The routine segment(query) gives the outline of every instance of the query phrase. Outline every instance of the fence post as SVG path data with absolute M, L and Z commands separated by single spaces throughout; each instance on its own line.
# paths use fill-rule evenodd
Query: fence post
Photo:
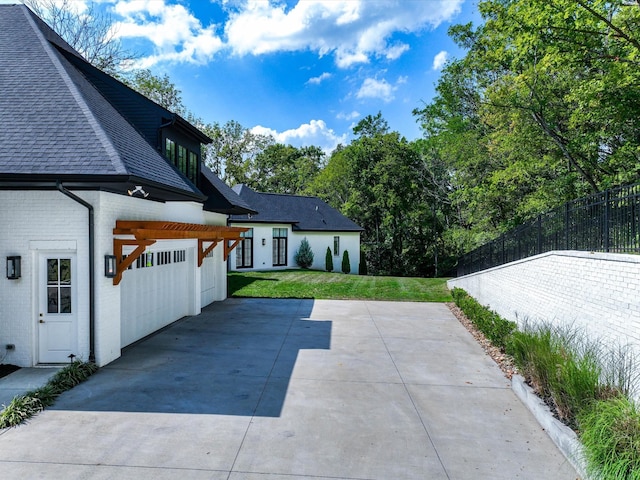
M 604 235 L 604 251 L 609 253 L 610 247 L 610 191 L 608 188 L 605 192 L 605 212 L 603 221 L 604 223 L 604 227 L 603 231 Z
M 569 250 L 569 226 L 570 222 L 569 213 L 569 202 L 568 202 L 566 203 L 565 204 L 565 221 L 564 219 L 565 227 L 565 250 Z
M 538 215 L 537 220 L 537 254 L 541 254 L 542 252 L 542 224 L 541 215 Z

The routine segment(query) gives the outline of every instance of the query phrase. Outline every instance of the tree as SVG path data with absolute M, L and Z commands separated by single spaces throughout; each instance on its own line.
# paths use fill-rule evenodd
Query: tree
M 640 37 L 640 6 L 621 0 L 607 2 L 560 0 L 483 0 L 478 6 L 485 22 L 475 30 L 471 24 L 452 27 L 449 34 L 468 52 L 463 58 L 446 65 L 437 86 L 437 95 L 432 103 L 414 111 L 421 121 L 431 161 L 444 164 L 449 171 L 449 200 L 458 226 L 446 231 L 442 238 L 460 244 L 479 243 L 542 212 L 574 198 L 615 185 L 636 180 L 640 171 L 640 138 L 637 121 L 640 113 L 640 71 L 638 64 Z
M 117 32 L 114 28 L 114 23 L 110 15 L 99 10 L 93 2 L 88 3 L 85 10 L 79 8 L 80 3 L 72 0 L 24 0 L 25 4 L 42 19 L 72 47 L 82 55 L 88 62 L 107 73 L 114 74 L 118 72 L 123 64 L 130 63 L 138 56 L 133 53 L 125 50 L 117 36 Z
M 348 250 L 345 250 L 343 253 L 341 271 L 345 274 L 349 274 L 351 271 L 351 269 L 349 257 Z
M 121 78 L 127 85 L 153 101 L 167 109 L 175 113 L 182 115 L 186 115 L 186 109 L 182 101 L 181 92 L 170 79 L 166 74 L 161 77 L 153 75 L 149 69 L 138 69 L 121 75 Z
M 251 169 L 255 156 L 274 143 L 274 137 L 252 133 L 249 129 L 244 128 L 239 122 L 231 120 L 222 125 L 216 123 L 204 125 L 202 129 L 214 142 L 204 147 L 204 163 L 223 179 L 230 186 L 241 183 L 249 184 L 251 179 Z
M 248 183 L 255 190 L 272 193 L 295 194 L 302 194 L 318 173 L 323 163 L 324 153 L 319 147 L 312 146 L 299 148 L 289 145 L 276 143 L 267 146 L 264 150 L 256 154 L 251 163 L 249 169 L 251 173 Z
M 327 247 L 325 258 L 325 270 L 328 272 L 333 272 L 334 267 L 333 262 L 333 256 L 330 247 Z
M 314 255 L 312 251 L 308 241 L 306 237 L 301 241 L 299 249 L 296 253 L 294 257 L 296 264 L 302 268 L 307 269 L 311 267 L 314 259 Z

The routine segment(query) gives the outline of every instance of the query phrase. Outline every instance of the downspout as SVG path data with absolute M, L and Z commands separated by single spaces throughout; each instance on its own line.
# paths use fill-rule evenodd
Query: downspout
M 89 336 L 89 362 L 95 363 L 95 298 L 94 275 L 95 268 L 94 253 L 94 210 L 92 205 L 68 190 L 62 185 L 60 181 L 56 181 L 56 186 L 59 191 L 70 198 L 88 209 L 88 225 L 89 247 Z

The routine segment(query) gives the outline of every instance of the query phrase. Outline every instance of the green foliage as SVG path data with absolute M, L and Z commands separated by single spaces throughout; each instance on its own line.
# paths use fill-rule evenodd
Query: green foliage
M 573 329 L 556 327 L 546 323 L 542 323 L 535 326 L 526 325 L 523 331 L 514 332 L 506 351 L 513 356 L 515 364 L 539 395 L 550 400 L 561 420 L 575 429 L 577 415 L 586 407 L 599 398 L 602 392 L 610 391 L 610 388 L 603 389 L 601 385 L 602 369 L 598 345 L 587 340 L 585 335 Z
M 480 304 L 463 290 L 458 288 L 454 288 L 451 293 L 455 303 L 476 326 L 494 345 L 499 347 L 504 350 L 508 343 L 512 334 L 516 329 L 516 323 L 504 319 Z
M 640 480 L 640 414 L 635 403 L 625 396 L 618 396 L 611 399 L 599 401 L 579 414 L 580 438 L 581 442 L 584 447 L 588 471 L 594 478 L 622 480 Z
M 76 360 L 56 373 L 45 386 L 14 398 L 0 413 L 0 428 L 6 428 L 18 425 L 29 418 L 43 410 L 46 407 L 52 405 L 60 394 L 72 388 L 85 380 L 99 368 L 93 363 L 87 363 L 79 361 Z
M 399 301 L 442 302 L 450 301 L 451 297 L 445 279 L 347 275 L 340 273 L 330 273 L 318 270 L 295 270 L 260 272 L 229 272 L 228 277 L 228 286 L 229 296 L 240 297 L 271 298 L 345 299 L 361 299 Z
M 122 75 L 123 81 L 130 87 L 150 99 L 156 103 L 173 112 L 184 115 L 186 110 L 181 97 L 181 91 L 171 81 L 167 74 L 161 77 L 153 75 L 149 69 L 139 69 Z
M 366 257 L 365 253 L 361 248 L 359 254 L 360 255 L 359 268 L 359 275 L 368 275 L 368 271 L 366 261 Z
M 349 258 L 349 254 L 347 250 L 346 249 L 343 253 L 342 261 L 341 270 L 344 274 L 349 274 L 351 271 L 350 261 Z
M 306 237 L 301 241 L 299 249 L 296 253 L 294 257 L 296 264 L 302 268 L 308 269 L 313 265 L 314 255 L 309 244 Z
M 325 270 L 328 272 L 333 272 L 334 267 L 333 262 L 333 257 L 330 246 L 329 248 L 328 246 L 326 251 L 325 258 Z
M 456 234 L 455 238 L 476 245 L 542 212 L 585 194 L 637 180 L 640 166 L 640 138 L 637 134 L 640 115 L 640 71 L 637 67 L 640 50 L 640 9 L 623 0 L 596 2 L 565 0 L 484 0 L 477 3 L 484 22 L 476 28 L 471 24 L 452 26 L 449 34 L 467 53 L 463 58 L 449 63 L 442 72 L 433 103 L 414 111 L 421 122 L 431 158 L 443 163 L 450 173 L 449 200 L 457 211 L 454 230 L 465 230 L 467 234 Z

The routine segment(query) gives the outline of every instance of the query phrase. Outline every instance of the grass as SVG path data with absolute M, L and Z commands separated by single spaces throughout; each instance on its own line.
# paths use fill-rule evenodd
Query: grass
M 60 394 L 72 388 L 86 379 L 97 370 L 97 366 L 93 363 L 87 363 L 79 361 L 75 361 L 59 371 L 50 379 L 46 385 L 37 389 L 15 397 L 4 409 L 0 411 L 0 429 L 16 426 L 43 410 L 48 406 L 52 405 Z
M 279 298 L 336 299 L 357 299 L 399 301 L 439 302 L 450 302 L 451 297 L 446 285 L 446 279 L 439 278 L 388 277 L 349 275 L 310 270 L 285 270 L 283 271 L 257 272 L 231 272 L 228 276 L 229 296 L 240 297 Z
M 506 353 L 511 355 L 518 369 L 538 394 L 552 406 L 560 419 L 575 430 L 583 446 L 589 477 L 600 480 L 640 480 L 640 412 L 634 398 L 638 390 L 637 384 L 638 358 L 632 350 L 624 346 L 611 349 L 600 342 L 588 339 L 586 333 L 570 326 L 560 327 L 544 322 L 536 324 L 525 324 L 522 330 L 513 329 L 506 337 L 498 336 L 500 341 L 504 341 Z M 485 307 L 471 303 L 473 307 L 464 312 L 478 327 L 485 326 L 491 331 L 502 332 L 499 319 Z M 460 308 L 471 301 L 464 290 L 454 289 L 453 298 Z

